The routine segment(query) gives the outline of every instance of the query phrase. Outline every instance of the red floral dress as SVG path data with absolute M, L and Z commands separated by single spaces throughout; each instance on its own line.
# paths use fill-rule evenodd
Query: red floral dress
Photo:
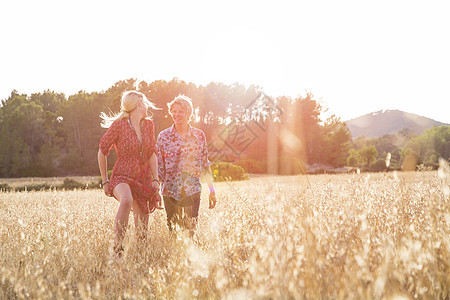
M 133 198 L 142 212 L 146 213 L 153 212 L 156 207 L 156 191 L 152 186 L 153 177 L 150 168 L 149 158 L 156 152 L 155 142 L 154 125 L 150 119 L 143 119 L 140 124 L 141 130 L 142 144 L 139 140 L 131 124 L 128 119 L 121 119 L 114 122 L 100 140 L 99 146 L 100 150 L 105 156 L 109 155 L 110 150 L 115 147 L 118 157 L 113 169 L 108 190 L 109 194 L 113 195 L 114 188 L 120 183 L 126 183 L 130 186 Z

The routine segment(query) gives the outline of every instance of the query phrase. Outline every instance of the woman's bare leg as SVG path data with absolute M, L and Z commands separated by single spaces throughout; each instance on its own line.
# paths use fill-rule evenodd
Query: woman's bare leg
M 135 200 L 133 203 L 133 213 L 135 225 L 138 241 L 139 242 L 145 242 L 147 237 L 148 225 L 149 217 L 149 213 L 144 213 L 139 207 L 136 202 Z
M 115 246 L 116 251 L 122 248 L 122 243 L 127 229 L 129 217 L 130 212 L 132 207 L 133 201 L 131 190 L 128 184 L 124 183 L 120 183 L 115 187 L 113 192 L 115 196 L 120 202 L 118 211 L 116 215 L 115 222 Z

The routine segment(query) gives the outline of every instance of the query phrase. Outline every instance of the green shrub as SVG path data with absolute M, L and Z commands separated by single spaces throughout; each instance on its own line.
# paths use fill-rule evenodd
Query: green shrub
M 233 163 L 224 162 L 220 162 L 218 163 L 212 164 L 211 167 L 213 174 L 214 181 L 234 181 L 247 180 L 248 176 L 244 169 L 240 166 L 232 164 Z
M 31 184 L 14 188 L 14 190 L 18 192 L 25 191 L 35 191 L 48 190 L 52 188 L 53 187 L 49 184 L 44 183 L 42 184 Z
M 430 171 L 435 170 L 438 168 L 434 169 L 434 166 L 429 164 L 422 164 L 424 163 L 417 165 L 417 171 Z
M 3 184 L 0 184 L 0 191 L 7 191 L 11 190 L 11 186 L 10 188 L 9 184 L 5 183 L 1 183 Z
M 425 164 L 424 162 L 424 167 L 425 167 L 429 170 L 437 170 L 439 169 L 439 165 L 438 163 L 430 162 L 426 162 Z
M 369 170 L 371 172 L 382 172 L 386 170 L 387 169 L 386 164 L 386 163 L 385 159 L 380 158 L 375 161 L 375 162 L 370 165 Z
M 85 188 L 87 186 L 84 184 L 69 178 L 65 178 L 63 183 L 60 187 L 68 190 L 79 189 Z

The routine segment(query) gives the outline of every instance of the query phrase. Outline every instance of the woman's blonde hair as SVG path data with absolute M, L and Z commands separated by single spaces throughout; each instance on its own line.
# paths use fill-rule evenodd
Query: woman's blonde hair
M 172 111 L 172 107 L 176 104 L 178 104 L 182 106 L 186 111 L 189 116 L 188 120 L 190 120 L 193 114 L 193 106 L 191 98 L 188 97 L 182 94 L 179 94 L 178 96 L 174 98 L 174 100 L 167 104 L 169 109 L 169 113 L 173 112 Z
M 135 91 L 127 91 L 123 93 L 121 101 L 121 109 L 119 113 L 108 116 L 103 112 L 99 115 L 102 119 L 101 126 L 104 128 L 109 128 L 115 120 L 119 120 L 125 118 L 129 118 L 131 112 L 136 108 L 140 101 L 145 105 L 148 110 L 150 108 L 155 110 L 158 109 L 153 103 L 149 101 L 143 93 Z

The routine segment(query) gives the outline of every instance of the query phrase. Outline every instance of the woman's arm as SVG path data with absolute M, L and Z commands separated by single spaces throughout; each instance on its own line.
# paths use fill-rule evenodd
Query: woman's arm
M 151 156 L 149 161 L 150 165 L 150 170 L 152 174 L 152 187 L 156 190 L 157 204 L 156 208 L 159 209 L 163 209 L 161 201 L 160 188 L 160 184 L 158 178 L 158 161 L 157 157 L 155 153 L 154 152 Z
M 98 152 L 98 162 L 100 173 L 101 175 L 103 188 L 106 195 L 109 196 L 108 191 L 109 183 L 107 169 L 107 156 L 104 155 L 100 149 Z
M 158 189 L 159 187 L 158 170 L 158 162 L 157 157 L 155 153 L 154 152 L 151 156 L 149 161 L 150 165 L 150 169 L 152 176 L 153 180 L 153 184 L 154 183 L 158 184 Z

